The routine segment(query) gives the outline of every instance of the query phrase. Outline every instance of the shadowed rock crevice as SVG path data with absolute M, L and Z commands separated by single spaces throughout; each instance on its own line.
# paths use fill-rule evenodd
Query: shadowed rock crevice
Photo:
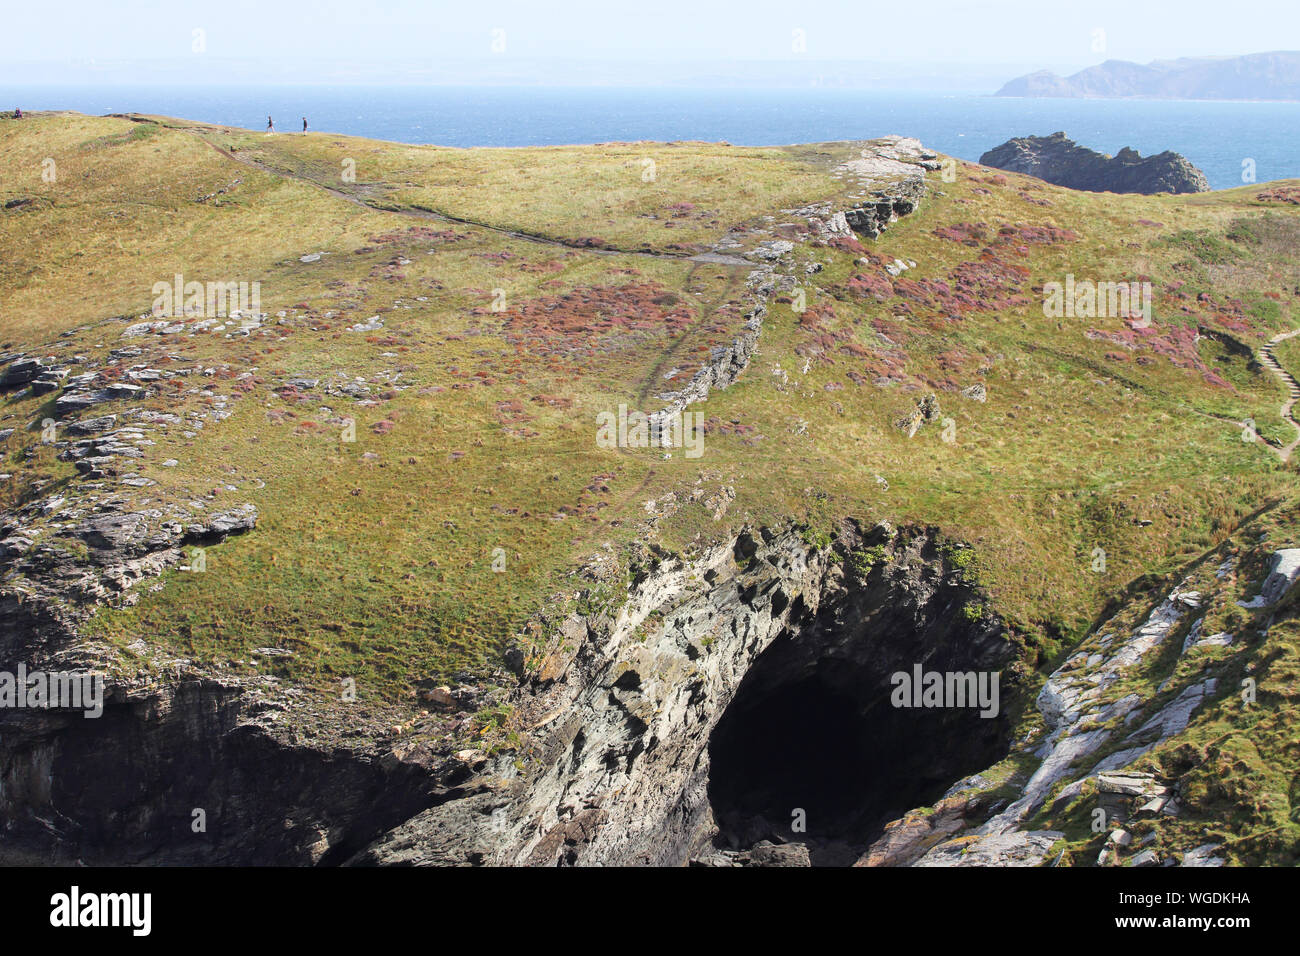
M 833 606 L 804 625 L 777 638 L 749 669 L 709 739 L 709 799 L 718 830 L 714 845 L 724 851 L 745 850 L 760 842 L 805 844 L 811 864 L 848 865 L 879 835 L 884 825 L 912 808 L 933 803 L 955 781 L 998 760 L 1008 749 L 1005 701 L 997 717 L 980 717 L 978 707 L 905 708 L 893 706 L 891 675 L 904 658 L 926 659 L 925 669 L 967 672 L 999 666 L 978 639 L 962 641 L 959 627 L 932 627 L 929 646 L 902 620 L 876 626 L 870 613 L 840 615 Z M 898 668 L 910 674 L 913 664 Z
M 150 693 L 108 700 L 99 719 L 59 711 L 18 711 L 6 715 L 0 729 L 10 744 L 0 754 L 0 819 L 5 835 L 0 862 L 127 864 L 326 865 L 347 856 L 389 828 L 441 799 L 437 781 L 426 768 L 343 750 L 288 745 L 256 722 L 275 718 L 270 708 L 260 713 L 244 689 L 196 679 Z

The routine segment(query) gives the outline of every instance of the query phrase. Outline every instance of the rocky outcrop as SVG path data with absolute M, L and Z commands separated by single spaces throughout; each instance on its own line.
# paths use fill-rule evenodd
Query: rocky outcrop
M 772 269 L 757 269 L 748 277 L 748 285 L 756 300 L 755 305 L 746 315 L 743 329 L 731 342 L 713 348 L 709 358 L 682 389 L 660 394 L 656 397 L 667 404 L 650 415 L 653 428 L 664 430 L 672 418 L 692 403 L 706 400 L 712 389 L 723 389 L 735 382 L 747 367 L 756 347 L 767 312 L 767 300 L 775 288 Z
M 50 374 L 53 366 L 49 360 L 37 357 L 24 357 L 11 362 L 0 374 L 0 389 L 11 389 L 30 384 L 38 379 Z
M 142 507 L 119 493 L 64 487 L 56 494 L 36 494 L 0 518 L 0 672 L 10 679 L 20 669 L 101 682 L 102 713 L 61 706 L 0 707 L 0 863 L 114 864 L 317 864 L 344 859 L 390 828 L 440 799 L 456 795 L 465 770 L 420 748 L 397 751 L 384 712 L 281 687 L 273 676 L 231 672 L 221 662 L 203 667 L 165 655 L 140 639 L 128 647 L 128 668 L 111 642 L 86 638 L 86 622 L 101 606 L 134 604 L 144 583 L 170 569 L 197 572 L 196 552 L 255 529 L 259 514 L 252 504 Z M 50 443 L 58 454 L 73 461 L 132 459 L 136 446 L 111 415 L 69 423 L 65 433 L 93 437 Z M 291 652 L 262 647 L 252 653 L 264 657 Z M 459 687 L 452 704 L 472 706 Z M 39 524 L 51 514 L 60 519 L 54 527 Z
M 782 212 L 806 222 L 807 230 L 798 241 L 830 242 L 861 237 L 875 240 L 892 223 L 916 210 L 926 193 L 925 172 L 940 169 L 938 155 L 925 149 L 918 140 L 894 135 L 863 142 L 858 148 L 859 157 L 837 166 L 832 174 L 857 186 L 849 204 L 826 201 Z M 650 416 L 657 428 L 691 404 L 705 400 L 713 389 L 724 389 L 734 382 L 748 365 L 760 336 L 770 297 L 779 292 L 791 292 L 798 284 L 797 274 L 821 269 L 819 263 L 798 267 L 792 262 L 797 242 L 788 239 L 762 238 L 744 256 L 758 266 L 746 277 L 746 285 L 754 300 L 741 331 L 731 342 L 713 348 L 709 358 L 683 388 L 656 396 L 666 404 Z M 731 252 L 770 232 L 760 228 L 732 232 L 707 255 L 732 262 Z
M 2 863 L 306 865 L 326 863 L 348 854 L 448 793 L 447 781 L 424 766 L 395 758 L 375 745 L 337 747 L 299 741 L 279 726 L 288 707 L 301 704 L 284 696 L 270 679 L 224 681 L 198 675 L 179 662 L 165 680 L 113 684 L 98 719 L 59 710 L 21 710 L 4 713 L 0 727 L 4 743 L 0 750 L 0 822 L 5 834 L 0 859 Z M 63 658 L 50 664 L 81 670 L 85 663 Z
M 1241 602 L 1240 606 L 1252 609 L 1263 609 L 1272 607 L 1279 602 L 1300 577 L 1300 549 L 1293 548 L 1277 551 L 1272 557 L 1268 575 L 1263 584 L 1259 594 L 1248 602 Z
M 426 773 L 379 762 L 376 752 L 299 746 L 275 733 L 287 704 L 271 678 L 223 679 L 197 671 L 185 660 L 160 660 L 144 677 L 116 678 L 111 647 L 79 636 L 86 617 L 101 604 L 133 602 L 137 583 L 181 563 L 186 545 L 210 545 L 255 527 L 257 510 L 247 505 L 184 520 L 155 511 L 105 511 L 70 520 L 66 537 L 11 550 L 0 563 L 0 669 L 69 673 L 103 680 L 103 713 L 92 718 L 79 710 L 7 708 L 0 712 L 0 824 L 5 834 L 0 861 L 73 863 L 316 862 L 347 832 L 359 844 L 426 804 L 431 785 Z M 22 533 L 9 522 L 10 542 Z
M 895 135 L 863 143 L 858 157 L 835 168 L 834 175 L 858 186 L 859 201 L 842 211 L 846 221 L 856 234 L 875 240 L 891 223 L 915 210 L 926 192 L 925 173 L 942 168 L 938 155 L 925 149 L 918 140 Z
M 1221 866 L 1213 847 L 1146 846 L 1125 821 L 1180 813 L 1179 784 L 1134 766 L 1155 747 L 1180 734 L 1226 691 L 1219 677 L 1186 667 L 1180 684 L 1148 674 L 1177 640 L 1181 658 L 1234 644 L 1232 635 L 1201 633 L 1208 598 L 1187 578 L 1133 624 L 1105 623 L 1051 674 L 1035 700 L 1043 723 L 1010 748 L 1008 733 L 1019 683 L 1007 680 L 1000 714 L 989 720 L 961 708 L 901 709 L 890 693 L 897 674 L 913 671 L 1008 673 L 1016 654 L 999 621 L 986 616 L 952 549 L 927 528 L 862 527 L 850 520 L 828 541 L 814 545 L 801 529 L 752 529 L 688 557 L 647 546 L 623 563 L 606 554 L 581 572 L 580 611 L 536 622 L 538 638 L 510 655 L 520 684 L 496 702 L 517 738 L 506 750 L 469 749 L 438 729 L 484 703 L 477 694 L 435 686 L 423 697 L 441 713 L 408 743 L 357 720 L 352 742 L 302 737 L 303 708 L 322 707 L 305 725 L 336 720 L 321 704 L 285 694 L 271 678 L 220 679 L 197 673 L 183 660 L 157 667 L 167 678 L 114 683 L 100 721 L 58 711 L 10 711 L 0 729 L 0 819 L 7 836 L 0 860 L 19 861 L 473 865 L 695 864 L 705 866 L 1036 866 L 1061 858 L 1065 835 L 1042 822 L 1089 794 L 1111 827 L 1099 864 Z M 95 663 L 44 601 L 10 603 L 0 615 L 6 658 L 85 669 Z M 89 546 L 122 564 L 150 556 L 155 536 L 148 520 L 89 519 L 74 526 Z M 1299 576 L 1294 548 L 1277 552 L 1250 607 L 1270 621 L 1286 608 Z M 243 529 L 253 516 L 238 510 L 182 533 L 201 536 Z M 1024 777 L 984 777 L 1009 750 Z M 209 823 L 203 832 L 191 828 L 198 810 Z
M 1210 189 L 1204 173 L 1178 154 L 1169 151 L 1143 158 L 1133 149 L 1126 147 L 1113 157 L 1080 146 L 1068 138 L 1063 131 L 1044 137 L 1033 136 L 1013 139 L 984 153 L 979 160 L 981 164 L 1009 171 L 1034 176 L 1059 186 L 1087 191 L 1142 194 L 1203 192 Z
M 441 687 L 429 692 L 438 712 L 409 743 L 353 717 L 348 740 L 319 732 L 339 719 L 338 707 L 281 689 L 271 677 L 235 678 L 201 673 L 186 661 L 157 661 L 149 677 L 109 681 L 102 718 L 64 711 L 22 710 L 0 714 L 0 817 L 8 862 L 555 864 L 699 862 L 704 865 L 801 865 L 852 862 L 885 822 L 1006 749 L 1006 717 L 982 718 L 970 710 L 900 710 L 890 705 L 890 674 L 913 669 L 1000 671 L 1013 655 L 998 620 L 962 611 L 979 597 L 928 528 L 861 530 L 848 521 L 832 542 L 812 547 L 799 529 L 749 531 L 689 558 L 649 548 L 622 570 L 595 561 L 583 575 L 594 610 L 556 620 L 541 643 L 511 657 L 524 679 L 503 701 L 521 740 L 503 753 L 463 748 L 447 727 L 462 726 L 483 699 Z M 53 670 L 107 673 L 109 661 L 75 635 L 80 607 L 129 596 L 130 583 L 175 561 L 177 545 L 247 530 L 256 518 L 247 508 L 161 529 L 156 516 L 144 513 L 92 515 L 72 525 L 100 570 L 76 582 L 57 572 L 58 554 L 40 549 L 18 560 L 0 614 L 4 659 Z M 773 739 L 773 722 L 789 724 L 785 743 Z M 32 577 L 38 561 L 53 562 L 43 578 Z M 38 578 L 61 591 L 28 591 Z M 806 816 L 806 827 L 792 828 L 791 812 Z
M 655 864 L 751 865 L 852 862 L 885 821 L 1005 749 L 1006 720 L 982 718 L 962 709 L 908 710 L 890 706 L 890 675 L 922 663 L 928 670 L 1001 670 L 1013 653 L 998 621 L 960 612 L 976 596 L 927 530 L 878 528 L 865 533 L 848 523 L 832 546 L 811 549 L 797 532 L 750 531 L 692 560 L 651 552 L 648 565 L 635 570 L 627 602 L 595 616 L 567 618 L 535 659 L 512 702 L 530 741 L 513 759 L 490 761 L 467 787 L 474 794 L 429 808 L 358 854 L 356 863 Z
M 0 573 L 5 577 L 0 592 L 0 647 L 12 658 L 40 628 L 34 623 L 33 614 L 66 622 L 63 638 L 74 640 L 72 623 L 88 615 L 99 603 L 132 601 L 138 596 L 129 589 L 138 581 L 182 563 L 184 546 L 216 544 L 228 536 L 253 529 L 258 515 L 253 505 L 242 505 L 227 511 L 206 515 L 150 509 L 125 512 L 108 507 L 71 524 L 64 535 L 39 544 L 18 520 L 10 519 L 0 530 L 7 542 L 26 541 L 26 547 L 10 546 L 0 558 Z M 78 511 L 69 508 L 65 516 L 75 520 Z
M 958 782 L 930 810 L 913 812 L 894 822 L 860 860 L 859 865 L 1043 865 L 1065 834 L 1042 826 L 1086 796 L 1089 813 L 1103 812 L 1107 827 L 1105 844 L 1096 858 L 1098 865 L 1223 865 L 1203 847 L 1158 845 L 1135 842 L 1130 821 L 1181 814 L 1180 784 L 1145 769 L 1143 759 L 1161 745 L 1185 732 L 1203 709 L 1217 704 L 1236 689 L 1228 680 L 1203 657 L 1200 667 L 1177 668 L 1178 660 L 1199 658 L 1207 649 L 1234 646 L 1233 634 L 1202 635 L 1208 607 L 1229 593 L 1234 569 L 1230 559 L 1210 575 L 1203 568 L 1167 592 L 1136 624 L 1103 623 L 1049 677 L 1035 701 L 1044 723 L 1013 748 L 1013 761 L 1028 761 L 1030 768 L 1015 784 L 1014 797 L 990 806 L 997 787 L 980 775 Z M 1258 598 L 1237 603 L 1260 613 L 1259 623 L 1267 626 L 1286 604 L 1300 574 L 1300 550 L 1285 549 L 1274 554 Z M 1225 593 L 1212 596 L 1194 587 L 1194 576 Z M 1168 653 L 1176 635 L 1184 635 L 1175 654 Z
M 937 396 L 933 393 L 928 393 L 922 398 L 917 400 L 913 408 L 905 415 L 894 422 L 895 426 L 906 433 L 908 438 L 912 438 L 923 425 L 940 421 L 942 414 Z

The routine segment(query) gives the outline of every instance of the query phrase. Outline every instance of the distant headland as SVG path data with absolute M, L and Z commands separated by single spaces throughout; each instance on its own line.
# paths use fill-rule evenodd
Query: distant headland
M 1065 77 L 1043 70 L 1006 82 L 996 96 L 1092 98 L 1155 98 L 1232 100 L 1300 101 L 1300 52 L 1279 51 L 1238 56 L 1182 58 L 1170 60 L 1156 60 L 1144 65 L 1127 61 L 1110 60 Z

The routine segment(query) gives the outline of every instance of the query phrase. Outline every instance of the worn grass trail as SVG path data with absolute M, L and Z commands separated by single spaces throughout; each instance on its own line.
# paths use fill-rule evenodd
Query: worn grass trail
M 425 220 L 478 228 L 507 238 L 596 254 L 637 256 L 663 261 L 686 261 L 735 268 L 753 268 L 747 260 L 715 252 L 698 253 L 693 255 L 624 248 L 609 245 L 593 246 L 579 241 L 532 232 L 509 229 L 478 220 L 457 216 L 421 205 L 381 205 L 366 198 L 360 189 L 351 190 L 329 185 L 315 178 L 260 162 L 252 157 L 242 156 L 212 141 L 202 128 L 190 126 L 170 127 L 188 133 L 198 138 L 227 159 L 278 177 L 291 179 L 317 187 L 337 197 L 373 212 L 388 213 Z M 157 122 L 141 116 L 121 115 L 134 122 Z

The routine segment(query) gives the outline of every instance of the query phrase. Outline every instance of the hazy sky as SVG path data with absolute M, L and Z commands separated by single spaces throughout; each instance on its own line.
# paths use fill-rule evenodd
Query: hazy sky
M 326 58 L 379 64 L 391 58 L 442 60 L 465 57 L 580 58 L 627 60 L 852 59 L 886 62 L 1015 63 L 1065 72 L 1109 58 L 1147 61 L 1153 58 L 1300 49 L 1299 0 L 1255 0 L 1237 4 L 1214 0 L 918 0 L 884 3 L 873 0 L 590 0 L 299 0 L 291 3 L 278 0 L 58 0 L 54 3 L 7 3 L 3 21 L 9 62 L 140 61 L 196 56 L 253 59 L 271 66 L 293 60 Z M 203 30 L 203 53 L 194 53 L 195 30 Z M 806 50 L 795 49 L 801 29 Z

